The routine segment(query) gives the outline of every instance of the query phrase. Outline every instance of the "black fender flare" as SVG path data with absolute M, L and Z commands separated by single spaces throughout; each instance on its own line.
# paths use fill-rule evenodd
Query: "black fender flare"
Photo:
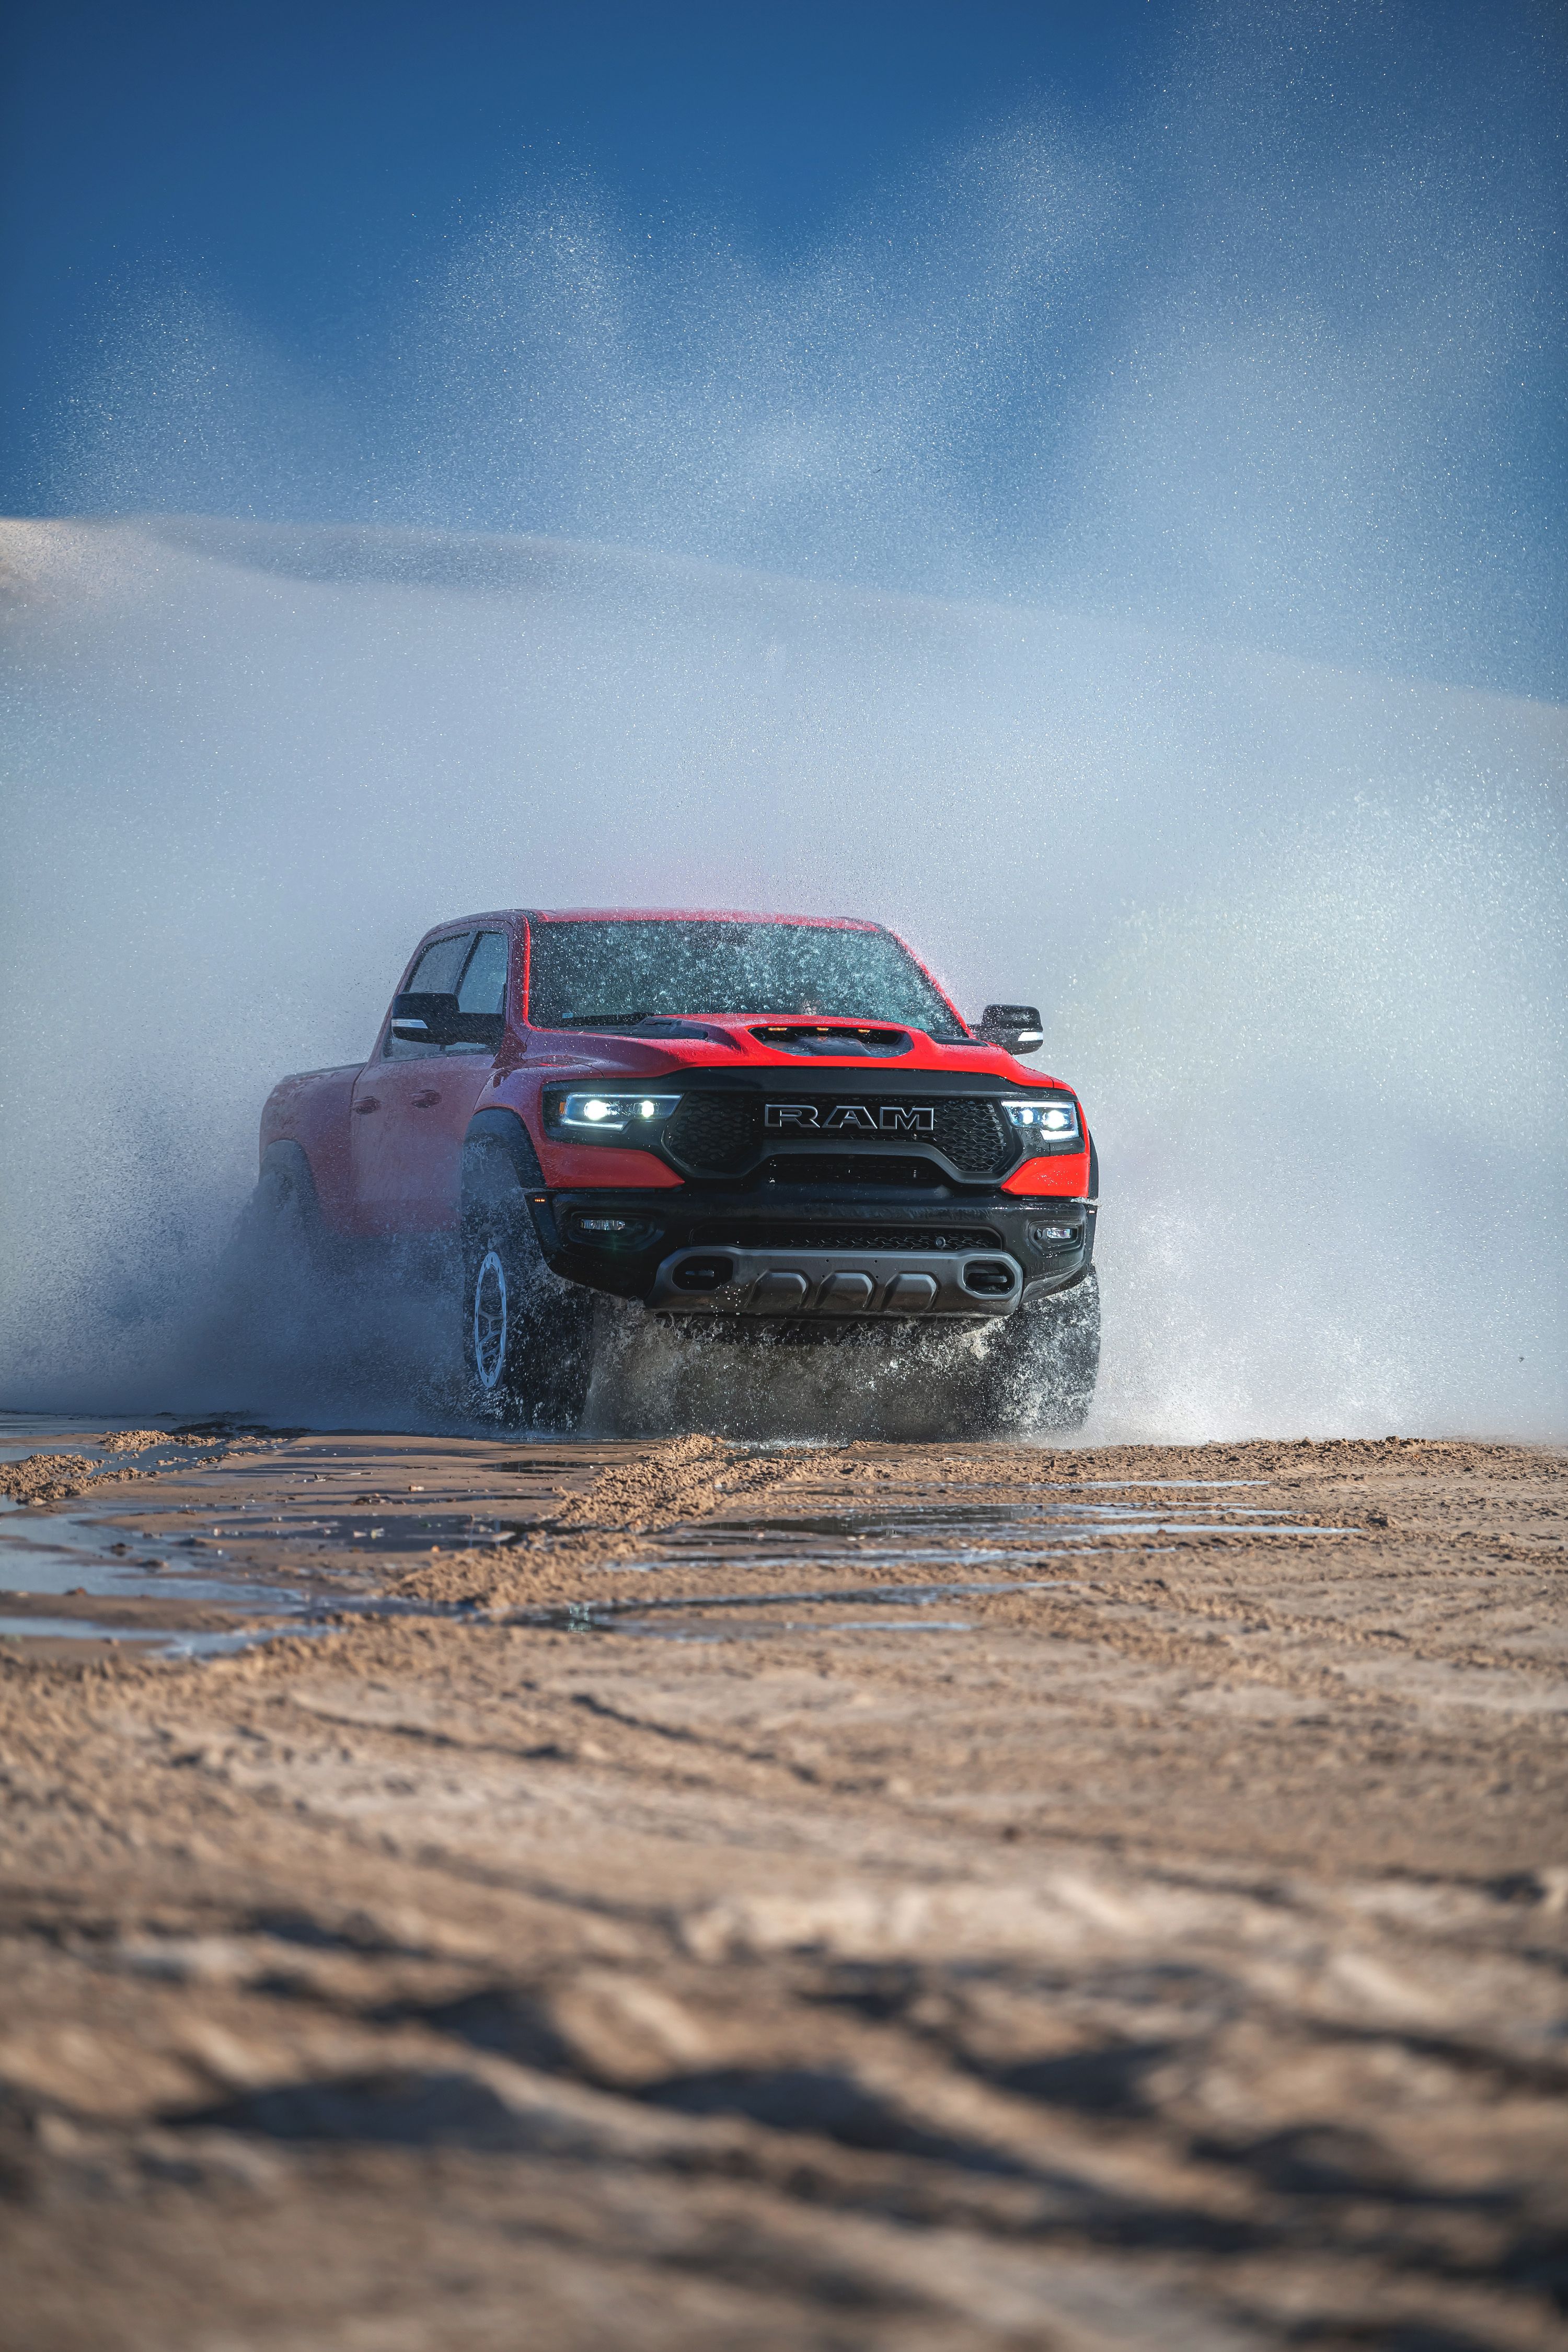
M 534 1142 L 520 1113 L 495 1106 L 476 1113 L 465 1133 L 458 1229 L 466 1234 L 469 1226 L 470 1211 L 482 1202 L 482 1192 L 469 1190 L 474 1146 L 487 1146 L 505 1156 L 525 1202 L 536 1237 L 547 1258 L 556 1242 L 548 1208 L 541 1198 L 545 1181 Z M 489 1160 L 489 1150 L 477 1156 Z
M 300 1200 L 303 1218 L 310 1226 L 321 1223 L 320 1198 L 310 1160 L 302 1145 L 293 1139 L 277 1139 L 267 1146 L 260 1158 L 258 1179 L 258 1186 L 274 1173 L 292 1187 Z
M 527 1192 L 544 1189 L 543 1173 L 531 1136 L 519 1112 L 495 1106 L 475 1114 L 464 1136 L 464 1153 L 476 1142 L 496 1142 L 510 1160 L 521 1187 Z
M 470 1191 L 470 1171 L 476 1160 L 494 1165 L 493 1151 L 504 1154 L 518 1184 L 543 1262 L 582 1302 L 590 1296 L 570 1275 L 563 1275 L 556 1263 L 561 1247 L 546 1191 L 546 1182 L 533 1139 L 520 1113 L 495 1106 L 475 1114 L 465 1134 L 463 1150 L 464 1168 L 459 1212 L 459 1230 L 467 1251 L 477 1214 L 485 1205 L 495 1206 L 493 1192 L 488 1200 L 477 1182 Z M 474 1154 L 474 1146 L 489 1146 L 491 1150 Z

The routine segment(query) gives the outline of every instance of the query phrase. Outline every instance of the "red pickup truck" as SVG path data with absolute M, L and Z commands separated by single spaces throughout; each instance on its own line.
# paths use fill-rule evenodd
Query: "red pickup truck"
M 1099 1359 L 1099 1315 L 1092 1256 L 1098 1199 L 1097 1153 L 1074 1090 L 1020 1066 L 1043 1043 L 1039 1014 L 1029 1006 L 989 1005 L 973 1030 L 901 940 L 871 921 L 650 910 L 502 911 L 442 924 L 419 942 L 365 1064 L 288 1077 L 272 1091 L 262 1116 L 259 1205 L 313 1242 L 431 1238 L 458 1281 L 468 1368 L 480 1406 L 516 1423 L 570 1428 L 583 1412 L 595 1358 L 595 1299 L 634 1302 L 674 1330 L 712 1338 L 872 1342 L 926 1352 L 953 1406 L 942 1426 L 975 1434 L 1079 1426 L 1088 1410 Z

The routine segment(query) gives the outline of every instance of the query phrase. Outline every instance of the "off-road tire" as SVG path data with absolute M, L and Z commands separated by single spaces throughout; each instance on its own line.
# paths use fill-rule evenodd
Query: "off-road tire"
M 583 1290 L 553 1275 L 543 1259 L 525 1196 L 510 1158 L 491 1140 L 471 1144 L 464 1153 L 461 1231 L 465 1360 L 479 1412 L 510 1425 L 567 1432 L 578 1424 L 584 1410 L 594 1369 L 594 1299 Z
M 1100 1325 L 1097 1275 L 1092 1266 L 1080 1283 L 1038 1305 L 1022 1306 L 987 1335 L 973 1410 L 974 1435 L 1025 1437 L 1079 1430 L 1086 1420 L 1094 1393 L 1100 1360 Z
M 263 1158 L 257 1183 L 241 1226 L 242 1234 L 255 1244 L 266 1264 L 313 1272 L 319 1268 L 324 1247 L 323 1226 L 312 1174 L 303 1150 L 294 1142 L 271 1144 Z

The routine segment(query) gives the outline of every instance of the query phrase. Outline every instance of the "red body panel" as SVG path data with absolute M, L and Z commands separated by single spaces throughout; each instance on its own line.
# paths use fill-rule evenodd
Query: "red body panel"
M 1080 1199 L 1087 1195 L 1090 1159 L 1087 1148 L 1082 1153 L 1029 1160 L 1003 1181 L 999 1188 L 1002 1192 L 1016 1195 L 1047 1196 Z
M 600 1186 L 664 1189 L 680 1188 L 684 1180 L 654 1154 L 628 1150 L 608 1154 L 591 1146 L 565 1146 L 548 1140 L 539 1133 L 538 1123 L 526 1121 L 533 1133 L 546 1182 L 552 1187 L 579 1189 Z M 606 1160 L 614 1163 L 606 1171 Z
M 262 1154 L 276 1141 L 298 1141 L 310 1162 L 323 1217 L 332 1229 L 348 1230 L 353 1214 L 350 1160 L 350 1106 L 360 1066 L 350 1066 L 286 1077 L 273 1090 L 263 1109 L 259 1141 Z
M 865 921 L 660 908 L 557 910 L 530 917 L 510 909 L 439 925 L 422 940 L 397 986 L 404 990 L 426 950 L 443 937 L 479 929 L 506 930 L 512 942 L 504 1040 L 497 1054 L 437 1052 L 406 1059 L 389 1057 L 390 1009 L 365 1065 L 287 1077 L 271 1092 L 262 1117 L 261 1149 L 284 1139 L 300 1143 L 310 1160 L 324 1219 L 334 1230 L 363 1234 L 428 1234 L 456 1226 L 462 1139 L 476 1110 L 496 1108 L 515 1111 L 528 1129 L 549 1187 L 679 1188 L 682 1179 L 652 1153 L 566 1145 L 546 1138 L 540 1109 L 542 1087 L 569 1078 L 603 1087 L 747 1066 L 803 1073 L 801 1058 L 763 1045 L 751 1034 L 758 1016 L 691 1014 L 710 1034 L 703 1039 L 640 1039 L 530 1028 L 526 1020 L 529 924 L 572 919 L 805 921 L 824 929 L 873 930 L 881 927 Z M 945 1045 L 913 1030 L 913 1050 L 898 1059 L 899 1075 L 964 1072 L 1016 1083 L 1021 1092 L 1062 1085 L 977 1039 Z M 1088 1190 L 1089 1156 L 1084 1152 L 1026 1161 L 1000 1185 L 1009 1193 L 1081 1198 Z M 866 1073 L 863 1058 L 823 1055 L 810 1061 L 811 1072 Z
M 489 1056 L 467 1055 L 366 1064 L 353 1088 L 351 1146 L 353 1229 L 368 1234 L 415 1234 L 449 1229 L 455 1222 L 463 1139 L 492 1070 Z

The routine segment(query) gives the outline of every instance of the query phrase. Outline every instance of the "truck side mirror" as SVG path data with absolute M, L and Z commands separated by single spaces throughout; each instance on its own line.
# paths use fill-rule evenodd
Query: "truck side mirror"
M 453 1044 L 470 1044 L 498 1047 L 504 1033 L 504 1016 L 500 1013 L 461 1012 L 455 993 L 407 992 L 395 995 L 392 1008 L 391 1034 L 401 1042 L 423 1045 L 437 1050 Z
M 1033 1055 L 1043 1045 L 1043 1026 L 1038 1008 L 1025 1005 L 992 1003 L 984 1008 L 975 1031 L 982 1041 L 1016 1055 Z

